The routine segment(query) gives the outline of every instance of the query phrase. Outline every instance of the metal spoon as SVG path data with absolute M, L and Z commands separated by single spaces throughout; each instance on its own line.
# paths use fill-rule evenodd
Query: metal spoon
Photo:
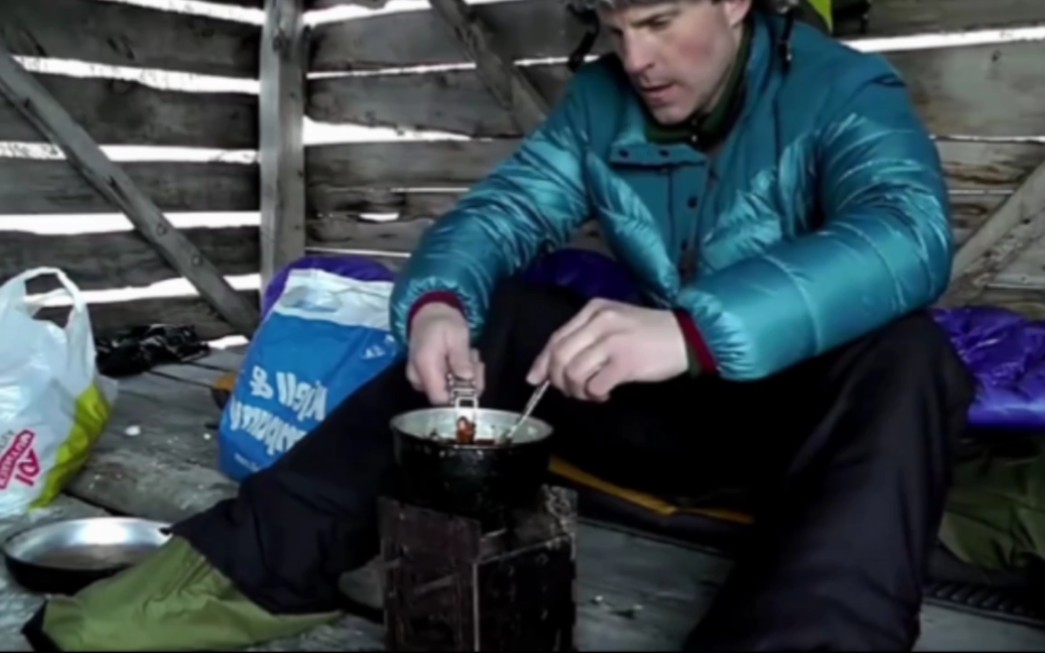
M 532 394 L 521 416 L 509 431 L 503 436 L 502 441 L 510 443 L 516 431 L 522 423 L 528 419 L 550 385 L 550 381 L 545 381 L 536 388 Z

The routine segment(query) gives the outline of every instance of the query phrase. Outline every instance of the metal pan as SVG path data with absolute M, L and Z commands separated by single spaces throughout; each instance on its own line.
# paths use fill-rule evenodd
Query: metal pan
M 169 540 L 168 524 L 136 518 L 102 517 L 58 521 L 28 528 L 12 535 L 4 541 L 2 549 L 7 569 L 14 581 L 30 591 L 53 594 L 73 594 L 94 582 L 111 576 L 138 563 Z

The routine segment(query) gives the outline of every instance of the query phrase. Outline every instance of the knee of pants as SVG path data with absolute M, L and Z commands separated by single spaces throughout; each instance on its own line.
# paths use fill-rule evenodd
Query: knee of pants
M 975 396 L 975 382 L 972 374 L 960 357 L 944 329 L 938 325 L 928 313 L 920 312 L 899 319 L 880 331 L 874 341 L 870 355 L 876 358 L 890 362 L 898 379 L 911 384 L 910 389 L 914 390 L 924 385 L 942 389 L 947 405 L 957 408 L 970 406 Z

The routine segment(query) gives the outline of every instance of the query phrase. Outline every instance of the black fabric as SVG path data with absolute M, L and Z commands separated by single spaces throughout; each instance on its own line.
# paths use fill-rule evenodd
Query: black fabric
M 111 377 L 121 377 L 139 374 L 161 364 L 185 362 L 202 357 L 210 353 L 210 346 L 200 338 L 194 326 L 156 325 L 132 327 L 108 337 L 96 338 L 97 364 L 101 373 Z
M 664 495 L 692 495 L 727 485 L 751 489 L 756 521 L 739 546 L 737 567 L 688 646 L 703 650 L 828 649 L 859 650 L 909 650 L 918 635 L 918 616 L 927 562 L 941 518 L 955 443 L 973 395 L 972 380 L 944 335 L 926 313 L 907 317 L 860 341 L 758 383 L 729 383 L 713 378 L 683 376 L 667 383 L 621 387 L 604 406 L 571 401 L 551 389 L 536 413 L 555 426 L 558 453 L 588 471 L 620 485 Z M 277 463 L 243 482 L 239 496 L 175 526 L 174 532 L 186 538 L 250 597 L 269 611 L 283 614 L 325 611 L 338 605 L 337 580 L 342 573 L 367 562 L 377 551 L 376 496 L 394 490 L 392 440 L 387 424 L 394 414 L 426 405 L 424 399 L 409 386 L 400 363 L 357 392 Z M 539 289 L 510 282 L 497 293 L 480 347 L 487 366 L 487 388 L 482 405 L 519 410 L 531 392 L 523 376 L 551 333 L 581 307 L 584 301 L 560 289 Z
M 29 644 L 32 650 L 38 653 L 59 653 L 62 651 L 49 636 L 44 631 L 43 625 L 46 612 L 47 605 L 43 604 L 23 626 L 22 633 Z

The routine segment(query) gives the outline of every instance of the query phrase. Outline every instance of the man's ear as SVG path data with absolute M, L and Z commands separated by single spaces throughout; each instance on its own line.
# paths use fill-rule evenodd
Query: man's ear
M 752 9 L 752 0 L 722 0 L 723 7 L 730 27 L 734 28 L 740 25 L 744 21 L 748 14 Z

